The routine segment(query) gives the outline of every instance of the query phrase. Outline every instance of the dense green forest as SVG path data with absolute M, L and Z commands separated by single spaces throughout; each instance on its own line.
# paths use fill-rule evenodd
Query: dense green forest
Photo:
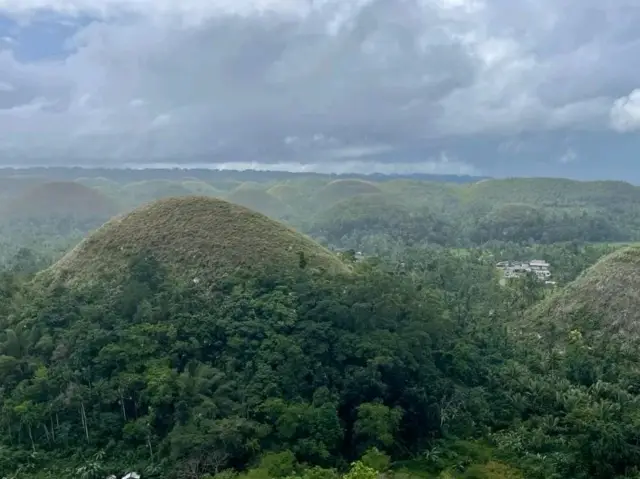
M 640 238 L 640 189 L 624 183 L 536 179 L 490 180 L 460 182 L 399 178 L 348 178 L 249 172 L 198 175 L 187 171 L 141 178 L 141 172 L 35 172 L 2 178 L 8 186 L 0 199 L 0 477 L 16 479 L 119 478 L 134 470 L 144 479 L 289 479 L 640 478 L 640 378 L 635 321 L 640 305 L 636 281 L 640 249 L 631 243 Z M 545 260 L 551 265 L 552 283 L 527 273 L 507 281 L 496 266 L 499 262 Z

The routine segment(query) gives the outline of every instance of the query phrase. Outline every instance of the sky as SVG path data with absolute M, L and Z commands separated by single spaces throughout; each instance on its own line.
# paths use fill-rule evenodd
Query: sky
M 493 176 L 562 176 L 583 179 L 619 179 L 640 183 L 640 4 L 636 0 L 251 0 L 0 0 L 0 165 L 69 165 L 221 164 L 297 171 L 467 174 Z

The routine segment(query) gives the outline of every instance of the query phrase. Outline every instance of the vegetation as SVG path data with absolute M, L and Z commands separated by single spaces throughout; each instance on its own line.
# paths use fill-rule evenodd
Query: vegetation
M 376 193 L 358 195 L 338 202 L 315 217 L 310 228 L 312 235 L 323 238 L 330 243 L 353 248 L 362 247 L 372 241 L 378 241 L 382 239 L 407 245 L 411 245 L 422 242 L 441 244 L 450 244 L 455 241 L 453 226 L 426 208 L 409 208 L 387 195 Z
M 308 268 L 339 272 L 347 271 L 347 267 L 334 255 L 308 238 L 260 214 L 225 201 L 206 197 L 186 197 L 165 199 L 142 206 L 127 214 L 113 219 L 89 236 L 44 275 L 64 278 L 69 283 L 104 281 L 119 277 L 131 259 L 145 254 L 170 270 L 171 274 L 188 281 L 199 280 L 206 289 L 210 282 L 224 277 L 237 271 L 259 271 L 268 265 L 275 269 L 297 267 L 302 260 Z
M 539 305 L 532 311 L 532 322 L 536 325 L 535 318 L 554 327 L 554 331 L 566 333 L 573 330 L 584 332 L 584 324 L 578 324 L 586 319 L 590 321 L 588 328 L 589 334 L 600 335 L 604 334 L 619 341 L 635 343 L 640 337 L 640 246 L 631 246 L 619 250 L 603 258 L 560 292 Z
M 358 195 L 379 193 L 380 189 L 376 184 L 371 182 L 357 179 L 338 179 L 330 182 L 315 194 L 314 201 L 318 207 L 329 207 L 342 200 Z
M 128 204 L 136 206 L 150 202 L 159 199 L 167 197 L 191 196 L 195 193 L 186 185 L 184 185 L 180 182 L 161 179 L 147 180 L 130 183 L 123 185 L 121 192 Z
M 223 197 L 228 201 L 255 210 L 274 218 L 280 218 L 286 216 L 290 211 L 290 207 L 285 203 L 276 197 L 264 190 L 244 183 Z
M 117 211 L 116 205 L 104 195 L 94 189 L 75 182 L 49 182 L 41 184 L 22 192 L 5 204 L 0 215 L 6 219 L 45 219 L 66 217 L 81 218 L 98 218 L 107 219 Z
M 217 197 L 219 197 L 223 194 L 221 191 L 209 184 L 205 182 L 197 180 L 186 180 L 182 182 L 182 186 L 186 188 L 194 195 Z
M 114 197 L 149 179 L 161 198 L 186 188 L 206 195 L 164 198 L 130 210 L 135 201 L 126 196 L 120 214 L 93 232 L 83 216 L 69 216 L 64 224 L 51 212 L 40 220 L 0 223 L 0 477 L 15 479 L 103 479 L 136 470 L 145 479 L 460 479 L 464 478 L 605 479 L 639 478 L 640 366 L 637 356 L 639 246 L 625 243 L 638 239 L 638 208 L 634 186 L 617 183 L 581 183 L 564 180 L 489 180 L 473 184 L 424 182 L 413 179 L 365 180 L 223 172 L 186 179 L 186 172 L 150 173 L 100 171 L 65 172 L 92 192 L 107 190 Z M 341 251 L 335 254 L 304 235 L 257 212 L 213 197 L 206 192 L 224 191 L 290 196 L 287 220 Z M 548 285 L 531 275 L 503 281 L 495 266 L 498 261 L 535 259 L 549 260 L 555 285 Z M 332 184 L 335 195 L 325 203 L 316 202 Z

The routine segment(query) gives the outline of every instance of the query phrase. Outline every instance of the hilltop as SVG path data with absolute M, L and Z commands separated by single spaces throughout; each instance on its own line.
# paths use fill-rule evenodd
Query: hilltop
M 94 189 L 76 182 L 64 182 L 50 182 L 41 184 L 27 190 L 10 201 L 3 209 L 2 213 L 4 217 L 25 219 L 34 218 L 48 219 L 52 217 L 101 218 L 108 218 L 117 211 L 117 206 L 110 199 L 100 192 Z
M 587 335 L 599 335 L 606 331 L 616 336 L 635 339 L 640 337 L 640 246 L 628 246 L 604 257 L 585 271 L 574 281 L 561 290 L 533 308 L 526 319 L 540 332 L 553 331 L 553 340 L 564 337 L 563 334 L 574 328 Z
M 191 191 L 193 195 L 218 197 L 221 196 L 222 192 L 211 185 L 203 181 L 190 179 L 187 179 L 182 182 L 182 186 L 186 188 Z
M 125 269 L 132 258 L 148 254 L 178 277 L 198 278 L 216 280 L 239 269 L 246 272 L 270 268 L 285 270 L 298 267 L 302 252 L 309 268 L 340 272 L 347 272 L 346 266 L 334 255 L 307 237 L 259 213 L 225 201 L 208 197 L 191 196 L 158 200 L 112 220 L 93 233 L 46 272 L 45 276 L 64 276 L 69 283 L 101 279 L 118 279 L 119 273 Z
M 10 198 L 14 198 L 18 195 L 23 193 L 29 189 L 48 182 L 51 181 L 45 177 L 26 175 L 11 175 L 9 176 L 0 176 L 0 199 Z
M 291 213 L 291 208 L 285 203 L 278 198 L 263 190 L 247 184 L 242 184 L 224 197 L 228 201 L 259 212 L 273 218 L 279 218 Z
M 134 205 L 138 205 L 153 201 L 158 199 L 170 197 L 188 196 L 194 193 L 186 186 L 177 181 L 173 181 L 160 179 L 152 179 L 148 180 L 125 184 L 122 188 L 123 195 L 131 201 Z
M 267 190 L 267 193 L 277 198 L 281 201 L 287 204 L 295 204 L 301 201 L 305 201 L 306 199 L 302 189 L 296 186 L 289 184 L 282 183 L 273 186 Z

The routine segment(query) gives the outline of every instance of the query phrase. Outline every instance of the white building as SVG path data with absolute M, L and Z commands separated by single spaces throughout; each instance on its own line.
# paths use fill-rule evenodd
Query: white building
M 503 261 L 496 264 L 496 267 L 502 271 L 504 278 L 508 279 L 517 278 L 529 273 L 535 274 L 538 279 L 542 281 L 548 282 L 551 277 L 550 264 L 543 260 L 532 260 L 528 261 Z

